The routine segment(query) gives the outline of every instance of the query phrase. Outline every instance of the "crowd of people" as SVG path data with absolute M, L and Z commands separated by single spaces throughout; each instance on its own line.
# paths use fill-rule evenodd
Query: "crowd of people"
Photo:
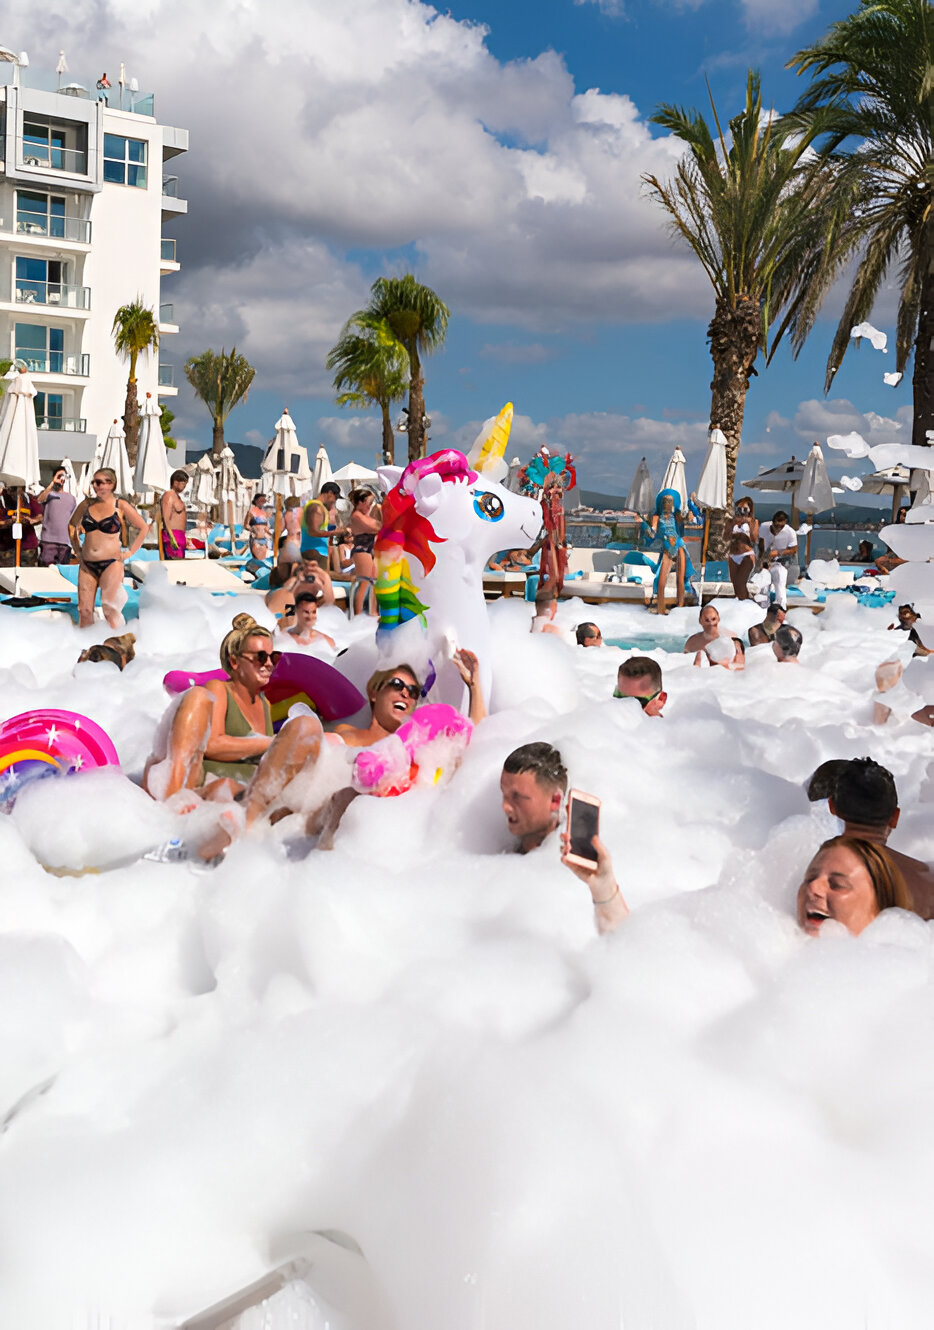
M 265 602 L 277 625 L 269 629 L 248 614 L 237 614 L 219 649 L 223 677 L 190 688 L 174 699 L 157 731 L 141 783 L 150 795 L 182 812 L 209 805 L 217 814 L 190 848 L 193 860 L 217 864 L 235 839 L 251 828 L 300 810 L 320 849 L 329 848 L 348 805 L 362 793 L 354 778 L 355 755 L 391 742 L 427 696 L 428 684 L 408 662 L 399 661 L 373 672 L 365 687 L 367 714 L 361 722 L 325 727 L 314 713 L 292 715 L 276 732 L 265 694 L 282 653 L 300 649 L 336 651 L 335 638 L 317 627 L 319 607 L 334 605 L 333 578 L 354 570 L 354 612 L 374 611 L 374 544 L 381 523 L 376 496 L 368 488 L 351 491 L 348 521 L 338 517 L 339 487 L 327 483 L 309 503 L 286 502 L 282 538 L 274 559 L 265 495 L 257 494 L 243 527 L 250 562 L 271 566 Z M 824 764 L 809 781 L 809 798 L 825 798 L 844 830 L 818 847 L 797 892 L 797 922 L 807 934 L 817 934 L 829 918 L 858 934 L 884 909 L 899 908 L 934 918 L 934 878 L 928 866 L 886 846 L 900 816 L 894 780 L 887 770 L 868 758 Z M 62 469 L 23 512 L 24 545 L 33 562 L 62 564 L 77 559 L 80 624 L 91 624 L 97 591 L 109 626 L 119 628 L 124 561 L 139 550 L 150 528 L 142 514 L 116 494 L 116 475 L 100 467 L 91 478 L 92 496 L 78 504 L 67 493 Z M 500 781 L 502 812 L 518 853 L 530 854 L 553 844 L 566 866 L 587 886 L 599 932 L 612 932 L 630 913 L 608 848 L 596 833 L 586 858 L 571 852 L 570 824 L 563 824 L 569 777 L 559 751 L 547 742 L 524 744 L 504 757 Z M 723 627 L 717 606 L 704 604 L 682 650 L 699 667 L 743 671 L 748 650 L 768 647 L 779 664 L 798 664 L 803 641 L 801 630 L 786 621 L 788 579 L 796 574 L 797 538 L 780 510 L 768 525 L 756 522 L 752 501 L 741 500 L 730 537 L 731 576 L 742 601 L 757 552 L 769 572 L 771 597 L 762 621 L 747 628 L 747 640 Z M 660 664 L 651 655 L 632 654 L 618 666 L 613 698 L 637 703 L 648 720 L 663 718 L 667 699 Z M 659 563 L 676 569 L 681 604 L 688 557 L 674 494 L 664 493 L 647 532 L 665 545 Z M 601 627 L 590 619 L 578 624 L 571 640 L 557 624 L 553 579 L 536 597 L 531 631 L 554 634 L 587 650 L 603 647 Z M 165 558 L 185 557 L 185 472 L 178 471 L 161 501 L 161 536 Z M 466 689 L 468 722 L 480 726 L 487 716 L 477 657 L 461 648 L 452 657 Z M 127 633 L 82 652 L 81 661 L 115 663 L 122 671 L 134 656 L 134 637 Z M 905 603 L 890 628 L 907 634 L 918 655 L 928 655 L 917 630 L 918 613 Z M 528 570 L 538 551 L 506 550 L 489 562 L 492 569 Z M 316 777 L 314 799 L 293 797 L 296 776 Z M 880 697 L 894 685 L 881 666 Z

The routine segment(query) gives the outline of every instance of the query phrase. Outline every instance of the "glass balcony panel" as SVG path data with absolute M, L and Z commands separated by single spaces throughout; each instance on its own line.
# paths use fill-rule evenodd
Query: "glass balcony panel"
M 60 147 L 54 145 L 21 141 L 21 165 L 52 170 L 65 173 L 86 175 L 88 158 L 85 151 Z
M 163 176 L 163 187 L 162 191 L 163 195 L 174 198 L 178 198 L 178 188 L 179 178 L 176 176 Z
M 77 417 L 53 415 L 36 415 L 37 429 L 43 430 L 86 433 L 86 419 Z
M 28 371 L 32 373 L 47 373 L 86 377 L 89 375 L 89 355 L 82 353 L 65 353 L 57 350 L 46 353 L 38 352 L 31 347 L 16 348 L 15 356 L 26 364 Z
M 90 309 L 90 288 L 75 285 L 18 278 L 16 282 L 16 300 L 20 303 L 51 305 L 67 308 Z
M 161 241 L 161 258 L 164 260 L 174 262 L 176 261 L 176 239 L 163 238 Z
M 162 387 L 169 387 L 174 386 L 174 372 L 175 366 L 172 364 L 159 364 L 158 385 Z
M 159 311 L 159 322 L 165 324 L 175 324 L 174 311 L 174 304 L 170 303 L 160 304 Z

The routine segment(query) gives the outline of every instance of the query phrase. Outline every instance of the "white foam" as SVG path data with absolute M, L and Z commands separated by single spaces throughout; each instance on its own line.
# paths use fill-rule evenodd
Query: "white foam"
M 288 857 L 306 844 L 298 817 L 242 839 L 212 875 L 137 858 L 184 823 L 115 772 L 40 783 L 0 823 L 0 1118 L 17 1103 L 0 1149 L 0 1222 L 5 1258 L 0 1324 L 41 1326 L 174 1324 L 258 1277 L 312 1229 L 339 1229 L 358 1242 L 392 1320 L 353 1319 L 330 1288 L 292 1289 L 240 1328 L 330 1324 L 340 1330 L 474 1330 L 481 1326 L 755 1330 L 843 1330 L 858 1324 L 927 1328 L 934 1285 L 926 1244 L 934 1155 L 930 1142 L 934 951 L 929 924 L 892 914 L 858 937 L 804 938 L 792 920 L 794 889 L 813 849 L 839 824 L 807 801 L 802 784 L 823 759 L 870 753 L 895 773 L 904 814 L 892 842 L 904 852 L 932 860 L 930 731 L 916 725 L 871 727 L 875 667 L 893 654 L 892 609 L 868 610 L 839 594 L 820 616 L 791 612 L 805 639 L 799 666 L 779 665 L 769 647 L 749 649 L 746 671 L 696 670 L 679 648 L 697 625 L 696 610 L 674 611 L 663 623 L 634 608 L 561 604 L 560 627 L 595 618 L 607 639 L 662 633 L 674 652 L 572 647 L 528 630 L 530 607 L 502 601 L 493 606 L 495 705 L 452 782 L 351 804 L 332 851 Z M 138 777 L 165 699 L 160 678 L 170 667 L 212 668 L 235 605 L 190 589 L 145 591 L 135 660 L 124 673 L 73 663 L 89 634 L 0 609 L 1 716 L 43 704 L 84 712 L 109 730 L 128 773 Z M 558 743 L 575 784 L 602 797 L 602 830 L 634 914 L 615 936 L 597 939 L 585 888 L 560 865 L 553 843 L 523 858 L 510 855 L 497 793 L 504 754 L 532 738 Z M 611 696 L 619 664 L 630 653 L 661 660 L 669 699 L 661 720 Z M 739 634 L 762 616 L 755 606 L 724 602 L 722 628 Z M 905 680 L 924 696 L 931 662 L 911 661 Z M 359 640 L 371 627 L 358 619 L 340 630 L 339 645 Z

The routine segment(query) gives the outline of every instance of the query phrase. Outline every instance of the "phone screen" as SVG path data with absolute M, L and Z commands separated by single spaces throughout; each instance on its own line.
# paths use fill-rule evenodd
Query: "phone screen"
M 599 833 L 599 806 L 572 797 L 570 804 L 569 828 L 570 832 L 570 854 L 597 863 L 597 854 L 592 844 L 593 837 Z

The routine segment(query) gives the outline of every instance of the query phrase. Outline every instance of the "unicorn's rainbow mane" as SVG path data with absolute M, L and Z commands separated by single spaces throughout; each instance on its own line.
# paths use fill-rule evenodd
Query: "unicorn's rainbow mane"
M 377 568 L 376 593 L 380 630 L 394 628 L 416 617 L 426 624 L 425 613 L 428 608 L 419 598 L 420 588 L 414 580 L 407 555 L 413 555 L 419 562 L 425 576 L 434 566 L 437 559 L 431 545 L 443 543 L 446 538 L 438 536 L 429 520 L 416 511 L 414 492 L 419 481 L 429 475 L 439 475 L 444 482 L 476 481 L 476 473 L 471 470 L 464 455 L 454 450 L 445 450 L 431 456 L 410 462 L 382 504 L 383 524 L 374 546 Z

